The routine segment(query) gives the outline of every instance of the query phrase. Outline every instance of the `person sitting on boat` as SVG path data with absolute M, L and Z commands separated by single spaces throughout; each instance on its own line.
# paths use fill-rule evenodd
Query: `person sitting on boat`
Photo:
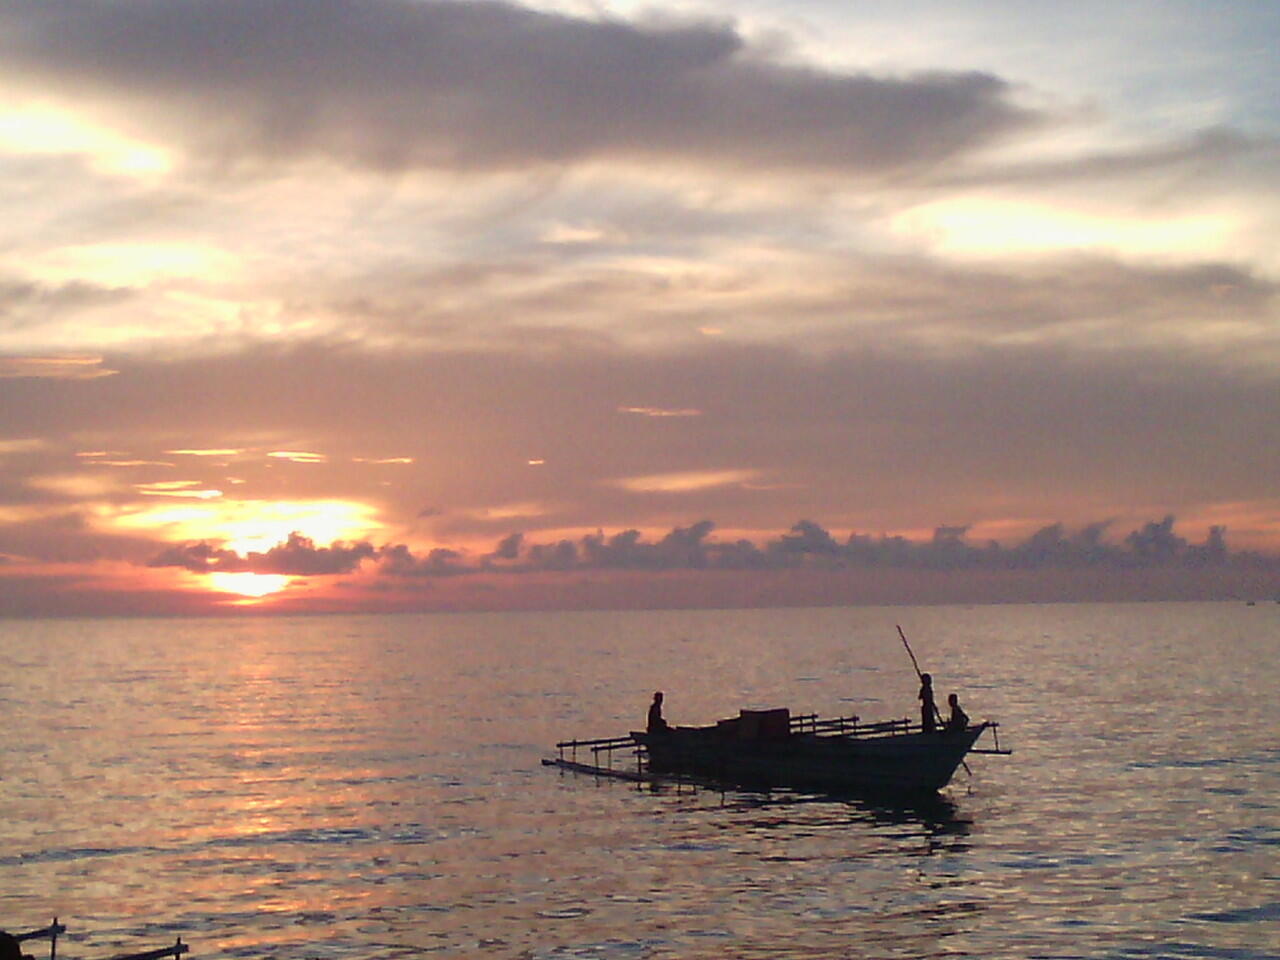
M 950 714 L 944 728 L 946 732 L 963 732 L 967 729 L 969 722 L 969 717 L 959 705 L 957 694 L 952 693 L 947 697 L 950 709 Z
M 662 715 L 662 706 L 664 694 L 660 691 L 654 693 L 652 702 L 648 710 L 647 733 L 665 733 L 671 729 Z
M 14 936 L 0 929 L 0 960 L 30 960 L 32 956 L 22 953 L 19 940 Z
M 921 702 L 921 720 L 923 733 L 932 733 L 936 731 L 938 713 L 934 698 L 931 675 L 923 672 L 920 676 L 921 684 L 918 697 Z

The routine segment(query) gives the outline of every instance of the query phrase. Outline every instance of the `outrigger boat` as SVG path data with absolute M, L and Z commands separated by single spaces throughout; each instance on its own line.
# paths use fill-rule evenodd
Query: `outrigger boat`
M 613 738 L 560 741 L 556 758 L 542 763 L 573 771 L 638 780 L 673 779 L 757 788 L 786 787 L 794 789 L 910 801 L 927 799 L 948 784 L 969 753 L 1006 755 L 1012 752 L 999 748 L 997 723 L 989 720 L 972 725 L 953 700 L 955 727 L 944 723 L 934 703 L 930 675 L 923 673 L 900 624 L 896 629 L 921 684 L 922 709 L 931 711 L 932 729 L 905 719 L 862 725 L 858 716 L 823 719 L 815 714 L 793 716 L 788 709 L 747 710 L 709 726 L 669 727 L 661 716 L 662 693 L 656 693 L 650 709 L 648 729 Z M 617 750 L 629 750 L 635 757 L 634 770 L 615 770 L 612 757 Z M 978 749 L 974 744 L 990 729 L 994 747 Z M 594 763 L 578 762 L 578 748 L 591 750 Z
M 786 709 L 741 711 L 739 715 L 708 726 L 670 728 L 653 732 L 633 731 L 626 737 L 558 742 L 558 756 L 543 763 L 564 769 L 634 780 L 689 780 L 752 788 L 786 787 L 808 791 L 906 799 L 925 798 L 946 786 L 969 753 L 1008 755 L 1011 751 L 999 748 L 996 722 L 987 721 L 958 730 L 927 731 L 905 719 L 863 725 L 857 717 L 822 719 L 815 714 L 794 716 Z M 614 768 L 613 753 L 625 749 L 634 754 L 635 763 L 628 768 Z M 991 730 L 994 747 L 977 749 L 976 740 Z M 590 750 L 594 763 L 579 762 L 577 752 L 580 748 Z

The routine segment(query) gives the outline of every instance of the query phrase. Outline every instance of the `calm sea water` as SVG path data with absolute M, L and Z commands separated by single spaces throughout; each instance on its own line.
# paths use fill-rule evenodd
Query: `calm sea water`
M 1280 604 L 1137 604 L 163 621 L 0 621 L 0 926 L 26 930 L 57 915 L 71 927 L 58 956 L 90 958 L 164 945 L 180 934 L 198 957 L 786 958 L 967 956 L 985 958 L 1280 957 Z M 652 690 L 664 689 L 671 721 L 704 723 L 751 706 L 888 718 L 914 714 L 916 681 L 893 625 L 901 622 L 942 697 L 955 689 L 973 718 L 998 718 L 1009 757 L 973 756 L 935 809 L 897 810 L 799 795 L 657 789 L 560 773 L 539 763 L 558 738 L 616 735 L 641 724 Z

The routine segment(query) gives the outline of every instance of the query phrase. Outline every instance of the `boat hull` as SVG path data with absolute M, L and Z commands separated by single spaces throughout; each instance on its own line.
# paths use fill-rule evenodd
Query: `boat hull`
M 633 732 L 632 737 L 646 749 L 651 774 L 687 776 L 752 787 L 791 787 L 796 789 L 881 796 L 920 797 L 936 793 L 947 784 L 987 725 L 981 723 L 962 732 L 904 733 L 879 736 L 828 735 L 799 733 L 772 740 L 734 740 L 715 728 L 677 728 L 661 733 Z

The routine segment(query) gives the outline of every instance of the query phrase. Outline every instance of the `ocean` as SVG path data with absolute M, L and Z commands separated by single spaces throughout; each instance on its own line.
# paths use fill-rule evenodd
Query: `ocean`
M 1280 958 L 1280 604 L 1184 603 L 214 619 L 0 621 L 0 927 L 25 931 L 58 916 L 68 927 L 57 956 L 88 960 L 185 941 L 193 958 L 837 958 Z M 653 691 L 663 689 L 672 723 L 707 723 L 748 706 L 888 719 L 915 716 L 917 679 L 894 626 L 900 623 L 942 700 L 955 691 L 973 719 L 995 718 L 1007 756 L 972 756 L 935 805 L 905 809 L 785 792 L 756 793 L 635 784 L 561 772 L 541 764 L 559 739 L 613 736 L 641 726 Z

